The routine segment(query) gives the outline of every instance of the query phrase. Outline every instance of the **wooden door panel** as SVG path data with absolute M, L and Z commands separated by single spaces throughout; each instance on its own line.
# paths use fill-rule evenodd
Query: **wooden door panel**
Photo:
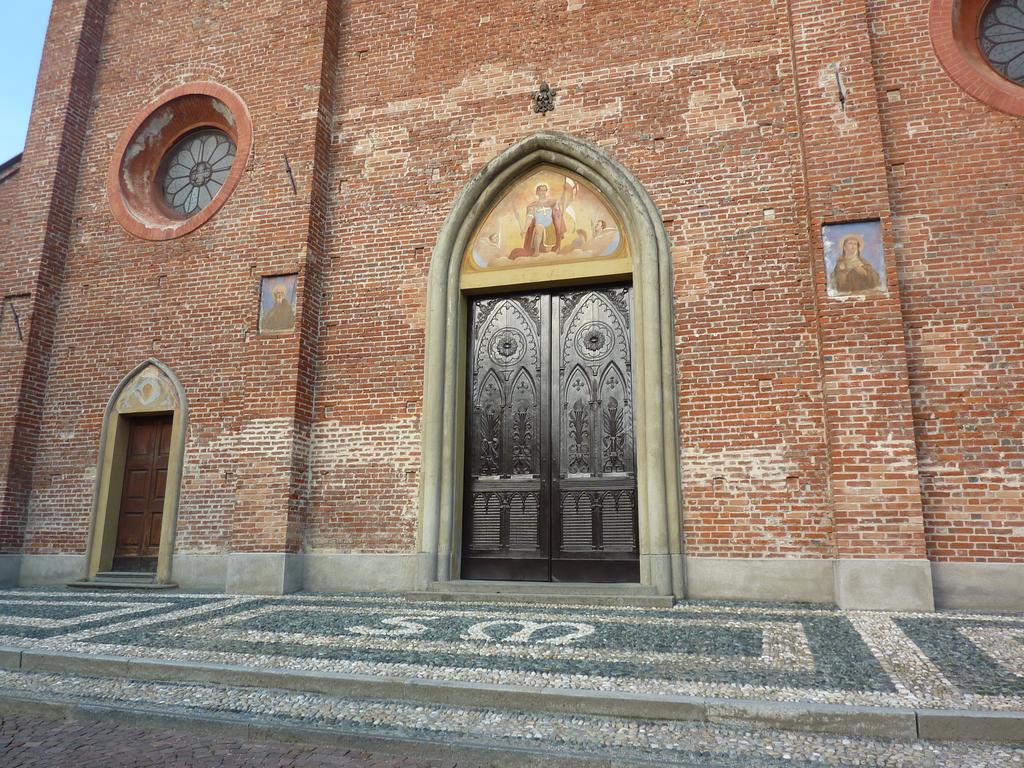
M 158 554 L 164 497 L 166 488 L 172 419 L 170 415 L 134 419 L 130 421 L 115 554 L 118 558 L 152 557 Z
M 155 483 L 153 490 L 154 500 L 158 500 L 162 503 L 166 490 L 167 471 L 166 468 L 155 469 L 154 475 Z
M 547 428 L 543 372 L 547 345 L 542 330 L 547 314 L 543 295 L 535 294 L 477 300 L 472 303 L 467 418 L 467 481 L 463 539 L 464 544 L 463 573 L 464 578 L 547 579 L 549 540 L 547 484 L 542 478 L 542 468 L 548 456 L 540 438 Z
M 166 468 L 168 459 L 170 452 L 173 421 L 170 417 L 166 417 L 160 426 L 160 432 L 158 454 L 162 461 L 162 466 Z
M 462 578 L 552 580 L 627 581 L 639 579 L 637 533 L 629 287 L 504 296 L 474 300 L 471 305 L 467 395 L 466 474 Z
M 118 535 L 118 555 L 138 548 L 142 540 L 142 531 L 143 515 L 134 515 L 127 518 L 124 515 L 119 522 Z
M 559 452 L 551 483 L 558 502 L 552 506 L 555 540 L 552 552 L 552 577 L 557 580 L 619 581 L 639 579 L 631 351 L 630 288 L 572 290 L 556 296 L 552 315 L 558 319 L 553 348 L 558 370 L 552 372 L 553 386 L 558 388 L 555 442 Z
M 125 474 L 125 483 L 123 495 L 123 501 L 141 499 L 145 499 L 148 493 L 149 473 L 147 469 L 126 469 Z
M 162 513 L 158 513 L 150 516 L 147 539 L 143 552 L 144 555 L 151 556 L 158 555 L 162 522 Z

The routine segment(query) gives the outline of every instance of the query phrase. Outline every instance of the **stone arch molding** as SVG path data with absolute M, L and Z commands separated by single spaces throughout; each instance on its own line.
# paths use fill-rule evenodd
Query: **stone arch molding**
M 475 229 L 507 187 L 536 166 L 545 164 L 568 169 L 592 184 L 620 214 L 632 251 L 635 312 L 634 359 L 641 583 L 654 587 L 658 594 L 682 597 L 684 590 L 677 417 L 671 305 L 671 258 L 669 241 L 656 206 L 639 182 L 622 166 L 597 146 L 564 134 L 543 132 L 520 141 L 484 166 L 458 196 L 440 232 L 432 257 L 428 278 L 422 462 L 417 548 L 417 579 L 420 587 L 458 578 L 461 546 L 463 433 L 468 303 L 459 286 L 462 257 Z
M 115 545 L 128 434 L 128 418 L 133 415 L 167 413 L 173 414 L 167 482 L 165 494 L 157 566 L 157 582 L 170 582 L 171 569 L 183 464 L 188 412 L 187 398 L 181 383 L 170 368 L 155 358 L 150 358 L 134 368 L 115 389 L 106 406 L 101 431 L 87 558 L 88 569 L 87 578 L 93 579 L 99 571 L 110 570 Z

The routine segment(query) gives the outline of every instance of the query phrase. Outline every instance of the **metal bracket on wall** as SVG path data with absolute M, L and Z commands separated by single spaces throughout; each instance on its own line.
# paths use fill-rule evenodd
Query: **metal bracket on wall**
M 5 297 L 0 308 L 0 333 L 3 333 L 5 321 L 8 315 L 11 317 L 18 342 L 24 341 L 24 334 L 21 320 L 21 316 L 18 311 L 18 304 L 22 303 L 27 305 L 30 298 L 30 294 L 18 294 Z

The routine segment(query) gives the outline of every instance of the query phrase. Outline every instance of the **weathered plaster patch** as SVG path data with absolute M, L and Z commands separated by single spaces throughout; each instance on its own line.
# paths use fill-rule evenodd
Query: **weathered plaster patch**
M 366 135 L 356 140 L 353 146 L 353 156 L 364 158 L 363 167 L 363 175 L 367 178 L 394 175 L 405 175 L 410 162 L 409 139 L 408 129 L 403 126 L 389 126 L 372 130 Z
M 403 273 L 400 303 L 406 323 L 412 328 L 424 330 L 426 322 L 426 283 L 427 277 L 425 265 L 417 264 L 406 268 Z
M 476 101 L 482 91 L 489 97 L 520 93 L 528 96 L 536 87 L 535 78 L 529 73 L 492 64 L 481 70 L 479 74 L 467 77 L 451 90 L 432 98 L 417 98 L 390 102 L 374 109 L 359 105 L 336 117 L 336 123 L 356 124 L 391 115 L 424 110 L 439 118 L 462 113 L 461 100 Z M 731 48 L 703 51 L 698 54 L 635 62 L 601 69 L 600 76 L 603 82 L 624 79 L 650 79 L 653 73 L 734 60 L 748 60 L 782 56 L 785 52 L 778 44 L 737 48 Z M 555 87 L 578 86 L 590 82 L 591 73 L 567 71 L 559 76 L 557 83 L 552 83 Z M 621 99 L 616 99 L 617 107 L 612 111 L 613 115 L 621 113 Z M 557 117 L 558 109 L 552 114 Z M 479 91 L 488 88 L 493 90 Z
M 133 194 L 137 193 L 132 184 L 131 176 L 125 173 L 125 169 L 129 166 L 132 160 L 147 149 L 151 143 L 156 143 L 161 137 L 162 132 L 173 119 L 173 112 L 169 109 L 163 109 L 146 121 L 125 152 L 121 167 L 121 180 Z
M 342 423 L 338 421 L 327 421 L 317 424 L 313 431 L 313 450 L 310 464 L 315 483 L 311 491 L 314 508 L 332 498 L 351 499 L 362 504 L 369 490 L 361 486 L 368 471 L 372 473 L 378 494 L 382 483 L 389 489 L 386 499 L 379 499 L 379 504 L 387 507 L 388 518 L 397 518 L 412 527 L 417 519 L 419 502 L 417 474 L 421 463 L 420 445 L 421 438 L 419 417 L 413 414 L 406 414 L 385 422 L 369 423 Z M 325 525 L 326 517 L 314 514 L 314 525 L 306 531 L 307 542 L 317 547 L 339 537 L 344 538 L 348 533 L 328 530 Z
M 239 499 L 239 490 L 247 484 L 247 478 L 253 473 L 252 462 L 245 463 L 238 457 L 257 456 L 260 468 L 289 466 L 291 460 L 295 430 L 294 419 L 286 418 L 255 419 L 245 423 L 235 430 L 222 431 L 209 438 L 195 437 L 196 429 L 190 435 L 185 450 L 176 542 L 177 549 L 192 552 L 222 551 L 228 542 L 235 523 L 235 509 Z M 264 495 L 267 489 L 262 485 L 253 491 Z M 281 482 L 287 484 L 286 476 Z
M 313 443 L 312 462 L 314 473 L 334 473 L 338 470 L 357 465 L 390 465 L 397 476 L 404 476 L 407 469 L 418 470 L 420 438 L 418 418 L 409 414 L 385 422 L 346 424 L 336 421 L 326 421 L 317 424 L 313 431 Z M 342 484 L 347 482 L 342 472 L 337 474 Z
M 519 120 L 509 121 L 499 126 L 505 141 L 495 134 L 495 127 L 492 117 L 474 120 L 470 136 L 472 143 L 464 170 L 469 171 L 488 161 L 518 137 L 536 130 L 535 116 L 525 110 Z M 548 128 L 572 134 L 620 117 L 623 110 L 623 99 L 619 95 L 600 105 L 585 106 L 565 100 L 549 118 Z M 616 138 L 602 144 L 606 148 L 613 146 Z M 531 91 L 528 87 L 524 92 L 524 97 Z
M 750 490 L 761 489 L 767 484 L 784 485 L 788 476 L 800 473 L 796 461 L 788 456 L 784 444 L 770 447 L 739 450 L 705 451 L 695 447 L 684 448 L 682 464 L 686 468 L 685 476 L 687 485 L 711 485 L 716 478 L 723 478 L 732 490 Z
M 235 127 L 235 119 L 233 114 L 229 107 L 220 101 L 219 99 L 214 98 L 210 100 L 211 107 L 222 116 L 230 126 Z
M 844 107 L 844 102 L 849 102 L 851 95 L 850 87 L 842 74 L 840 65 L 836 63 L 825 65 L 819 72 L 817 84 L 821 90 L 822 98 L 827 102 L 833 103 L 832 118 L 840 133 L 844 135 L 852 133 L 858 129 L 858 123 L 850 115 Z M 843 95 L 842 101 L 840 97 L 841 91 Z
M 684 116 L 689 133 L 718 133 L 746 127 L 749 123 L 744 104 L 744 96 L 732 81 L 717 73 L 708 76 L 705 80 L 694 82 L 690 91 L 687 110 Z

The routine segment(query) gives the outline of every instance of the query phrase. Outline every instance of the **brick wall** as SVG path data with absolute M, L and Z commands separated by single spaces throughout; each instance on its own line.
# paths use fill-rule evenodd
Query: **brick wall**
M 637 3 L 623 20 L 620 3 L 592 2 L 503 7 L 481 2 L 351 3 L 344 5 L 333 162 L 334 200 L 318 401 L 323 435 L 365 435 L 372 445 L 335 455 L 331 437 L 322 443 L 334 466 L 320 477 L 307 535 L 321 547 L 409 549 L 415 524 L 416 451 L 422 382 L 423 306 L 429 251 L 452 200 L 474 171 L 507 146 L 540 129 L 564 131 L 599 144 L 639 177 L 661 209 L 674 244 L 677 332 L 688 551 L 695 554 L 828 556 L 831 540 L 813 309 L 804 224 L 791 187 L 799 158 L 783 11 L 751 1 L 729 9 L 709 3 Z M 556 110 L 543 118 L 530 111 L 530 94 L 543 79 L 560 89 Z
M 480 0 L 279 1 L 254 4 L 231 0 L 118 0 L 107 13 L 95 89 L 73 86 L 75 109 L 91 107 L 73 208 L 67 203 L 67 267 L 53 333 L 45 400 L 38 412 L 39 442 L 31 504 L 10 492 L 6 520 L 31 510 L 24 545 L 31 552 L 83 552 L 103 405 L 119 380 L 141 360 L 154 355 L 178 373 L 191 407 L 177 544 L 180 551 L 412 551 L 416 524 L 428 256 L 448 209 L 471 175 L 504 148 L 540 129 L 568 132 L 601 146 L 637 176 L 661 211 L 673 248 L 675 330 L 686 554 L 723 557 L 922 558 L 951 559 L 1022 559 L 1022 285 L 1018 266 L 1022 124 L 969 100 L 941 71 L 928 45 L 926 10 L 880 0 L 684 2 L 581 0 L 502 6 Z M 234 196 L 208 224 L 177 241 L 151 243 L 125 234 L 109 213 L 104 182 L 116 138 L 141 107 L 171 86 L 198 79 L 218 81 L 240 94 L 254 117 L 254 150 Z M 820 225 L 860 218 L 884 221 L 889 295 L 839 303 L 825 295 Z M 70 17 L 87 3 L 60 0 L 47 52 L 25 162 L 35 190 L 50 190 L 56 161 L 44 120 L 67 96 L 47 83 L 72 82 L 55 63 L 78 43 Z M 301 325 L 295 337 L 256 335 L 259 275 L 300 272 Z M 556 110 L 544 117 L 530 111 L 530 94 L 545 79 L 558 89 Z M 36 284 L 32 265 L 11 286 Z M 4 533 L 3 545 L 17 548 L 20 534 Z
M 292 524 L 296 462 L 302 475 L 301 453 L 293 450 L 309 400 L 298 363 L 305 334 L 261 338 L 256 332 L 259 275 L 306 271 L 320 95 L 317 87 L 325 42 L 326 4 L 314 2 L 251 3 L 197 0 L 183 3 L 116 2 L 109 9 L 82 163 L 68 265 L 45 404 L 26 552 L 83 551 L 86 544 L 94 468 L 104 403 L 120 380 L 140 361 L 155 356 L 177 373 L 189 398 L 190 414 L 178 535 L 184 549 L 282 552 L 299 544 Z M 107 205 L 105 181 L 115 141 L 137 112 L 166 89 L 191 80 L 215 80 L 237 91 L 249 107 L 258 136 L 246 173 L 230 201 L 211 222 L 191 235 L 169 242 L 149 242 L 129 236 L 115 221 Z M 294 193 L 285 168 L 285 154 L 296 178 Z M 309 287 L 300 279 L 300 299 Z
M 900 270 L 915 427 L 929 556 L 934 560 L 1024 562 L 1024 274 L 1019 266 L 1024 246 L 1021 212 L 1024 200 L 1023 122 L 969 98 L 945 73 L 929 47 L 927 4 L 894 4 L 873 0 L 869 5 L 875 55 L 874 79 L 879 98 L 888 171 L 887 180 L 894 216 L 894 238 Z
M 22 296 L 22 315 L 26 320 L 23 346 L 7 347 L 0 370 L 0 478 L 0 553 L 17 552 L 23 544 L 30 495 L 35 485 L 33 471 L 47 406 L 44 400 L 51 364 L 70 234 L 73 227 L 76 188 L 97 68 L 97 57 L 107 5 L 106 0 L 57 0 L 53 5 L 21 167 L 18 176 L 18 197 L 13 205 L 0 258 L 1 292 L 6 296 Z M 61 547 L 78 547 L 77 538 L 65 536 L 63 530 L 59 535 Z
M 28 274 L 16 279 L 10 279 L 16 268 L 16 261 L 8 256 L 0 256 L 7 277 L 2 282 L 3 294 L 0 298 L 0 403 L 3 407 L 0 411 L 0 457 L 1 477 L 6 477 L 10 460 L 11 441 L 20 381 L 20 372 L 24 363 L 25 347 L 30 318 L 31 282 Z M 21 189 L 20 161 L 0 174 L 0 241 L 3 245 L 4 255 L 9 253 Z

